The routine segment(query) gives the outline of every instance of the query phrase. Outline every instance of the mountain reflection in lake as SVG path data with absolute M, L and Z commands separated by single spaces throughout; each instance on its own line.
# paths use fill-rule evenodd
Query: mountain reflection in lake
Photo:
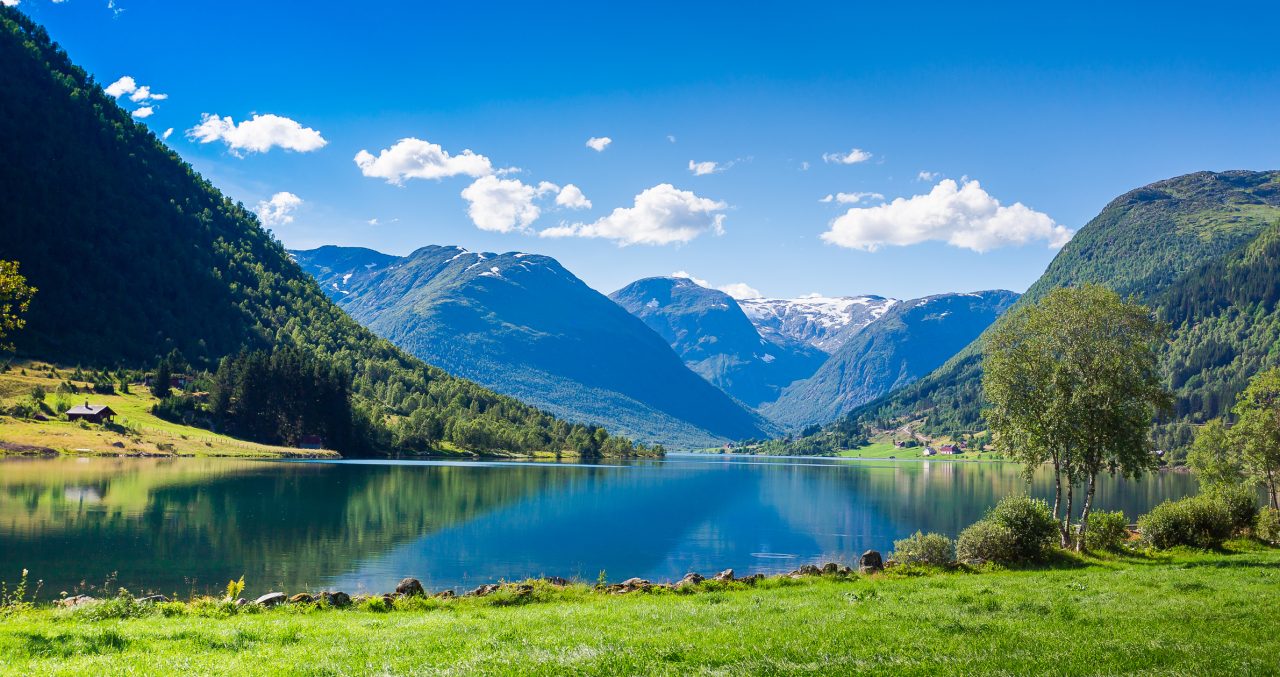
M 26 567 L 52 597 L 85 581 L 96 586 L 117 571 L 117 586 L 183 595 L 218 589 L 244 574 L 250 593 L 269 589 L 338 588 L 351 592 L 388 590 L 403 576 L 417 576 L 431 589 L 464 587 L 547 574 L 595 581 L 603 570 L 611 581 L 636 576 L 659 580 L 732 567 L 739 573 L 787 571 L 805 563 L 850 562 L 866 548 L 890 551 L 893 541 L 919 529 L 955 535 L 1002 496 L 1026 489 L 1019 465 L 948 462 L 861 462 L 821 459 L 778 459 L 708 456 L 673 456 L 664 461 L 605 464 L 446 462 L 281 462 L 210 459 L 17 459 L 0 461 L 0 580 L 14 581 Z M 1164 499 L 1193 493 L 1196 483 L 1188 475 L 1152 474 L 1137 482 L 1102 478 L 1095 503 L 1102 509 L 1122 509 L 1132 519 Z M 1051 477 L 1039 472 L 1032 493 L 1049 496 Z

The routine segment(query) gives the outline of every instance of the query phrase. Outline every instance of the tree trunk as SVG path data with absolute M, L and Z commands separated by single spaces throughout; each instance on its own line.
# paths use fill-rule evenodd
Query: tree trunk
M 1276 475 L 1274 471 L 1268 471 L 1267 476 L 1268 480 L 1269 498 L 1272 509 L 1280 510 L 1280 503 L 1278 503 L 1277 489 L 1276 484 Z
M 1065 549 L 1070 547 L 1070 535 L 1071 521 L 1073 506 L 1073 483 L 1068 477 L 1065 512 L 1060 533 L 1060 546 Z
M 1053 458 L 1053 464 L 1055 488 L 1053 507 L 1053 516 L 1056 522 L 1060 517 L 1061 485 L 1061 467 L 1058 454 L 1054 451 Z
M 1080 527 L 1075 546 L 1076 552 L 1082 552 L 1084 548 L 1084 544 L 1088 527 L 1088 520 L 1095 491 L 1096 483 L 1096 472 L 1090 474 L 1088 481 L 1088 487 L 1086 497 L 1083 505 L 1080 523 Z

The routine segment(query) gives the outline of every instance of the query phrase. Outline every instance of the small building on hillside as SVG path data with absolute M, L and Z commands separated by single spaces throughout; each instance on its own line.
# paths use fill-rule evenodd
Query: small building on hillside
M 927 457 L 936 455 L 938 452 L 933 447 L 926 446 L 920 455 Z
M 322 437 L 318 435 L 311 434 L 302 436 L 300 441 L 299 448 L 319 450 L 324 448 L 324 442 Z
M 942 455 L 951 455 L 958 454 L 963 452 L 955 445 L 943 445 L 938 448 L 938 453 Z
M 86 401 L 84 405 L 79 405 L 69 409 L 66 413 L 68 420 L 74 421 L 79 420 L 83 420 L 99 424 L 112 421 L 116 414 L 108 405 L 93 405 Z

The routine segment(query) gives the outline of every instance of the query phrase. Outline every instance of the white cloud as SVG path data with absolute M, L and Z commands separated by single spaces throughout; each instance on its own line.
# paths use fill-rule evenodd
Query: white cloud
M 677 141 L 676 137 L 674 135 L 668 134 L 666 138 L 671 143 L 676 143 Z
M 152 106 L 142 106 L 132 113 L 133 118 L 144 119 L 153 115 L 155 111 Z
M 672 273 L 669 277 L 689 279 L 701 287 L 712 288 L 711 283 L 704 279 L 699 278 L 684 270 L 680 270 Z
M 823 154 L 822 158 L 825 162 L 849 165 L 864 162 L 874 157 L 870 152 L 857 148 L 853 148 L 847 153 L 829 153 Z
M 525 229 L 541 215 L 541 208 L 533 202 L 546 194 L 559 191 L 559 187 L 549 182 L 542 182 L 536 186 L 527 185 L 517 179 L 503 179 L 490 175 L 479 178 L 461 192 L 461 196 L 469 202 L 468 215 L 476 226 L 482 230 L 506 233 Z
M 733 283 L 721 286 L 717 289 L 736 299 L 745 299 L 760 298 L 763 296 L 760 291 L 744 283 Z
M 598 152 L 602 152 L 604 150 L 612 143 L 612 139 L 609 137 L 592 137 L 587 140 L 585 145 L 590 148 Z
M 162 139 L 167 140 L 172 134 L 175 128 L 170 127 L 165 130 L 162 135 Z
M 802 161 L 800 164 L 800 171 L 808 171 L 812 165 L 807 161 Z
M 380 224 L 379 219 L 375 217 L 368 220 L 366 223 L 371 226 L 376 226 Z
M 711 289 L 717 289 L 736 299 L 760 298 L 763 296 L 761 292 L 745 283 L 741 282 L 728 284 L 716 287 L 706 280 L 694 276 L 686 271 L 681 270 L 672 273 L 671 277 L 683 278 L 688 279 L 700 286 Z
M 264 226 L 273 226 L 291 223 L 295 219 L 293 214 L 304 201 L 296 195 L 287 191 L 275 193 L 268 201 L 260 201 L 256 206 L 255 210 Z
M 592 203 L 576 185 L 572 184 L 567 184 L 559 191 L 554 202 L 559 206 L 571 209 L 588 209 L 592 207 Z
M 363 149 L 353 159 L 365 177 L 385 179 L 390 184 L 401 185 L 408 179 L 441 179 L 461 175 L 476 178 L 492 174 L 494 170 L 489 159 L 468 149 L 457 155 L 451 155 L 439 145 L 425 140 L 409 137 L 400 140 L 389 148 L 381 151 L 377 157 Z
M 125 94 L 131 94 L 137 91 L 137 85 L 134 78 L 126 75 L 120 78 L 105 88 L 105 93 L 114 98 L 118 98 Z
M 688 242 L 704 233 L 723 234 L 724 211 L 728 206 L 723 202 L 700 197 L 689 191 L 682 191 L 665 182 L 647 189 L 636 196 L 633 207 L 618 207 L 611 214 L 591 223 L 564 224 L 539 232 L 543 237 L 565 237 L 570 236 L 612 239 L 622 246 L 637 244 L 663 245 Z
M 895 199 L 889 203 L 872 207 L 852 208 L 831 222 L 830 229 L 820 236 L 827 242 L 845 247 L 873 251 L 884 245 L 906 246 L 927 241 L 942 241 L 954 246 L 981 252 L 1007 245 L 1019 245 L 1038 240 L 1045 240 L 1051 249 L 1061 247 L 1072 237 L 1073 231 L 1054 222 L 1048 215 L 1033 210 L 1020 203 L 1005 206 L 982 189 L 978 181 L 965 181 L 962 186 L 952 179 L 944 179 L 927 194 Z
M 130 96 L 130 100 L 136 103 L 154 101 L 162 101 L 168 98 L 167 94 L 156 93 L 151 91 L 150 87 L 145 85 L 137 88 Z
M 0 0 L 0 5 L 8 7 L 12 7 L 20 5 L 20 0 Z
M 310 152 L 323 147 L 328 143 L 317 130 L 303 126 L 292 119 L 272 114 L 254 115 L 251 120 L 246 120 L 236 124 L 230 116 L 220 117 L 215 114 L 204 113 L 198 125 L 187 131 L 188 138 L 203 143 L 223 141 L 234 154 L 239 155 L 242 151 L 253 152 L 266 152 L 275 147 L 300 152 Z
M 884 200 L 884 195 L 876 192 L 862 192 L 828 194 L 819 200 L 819 202 L 826 203 L 834 202 L 844 204 L 855 204 L 864 200 Z
M 690 160 L 688 166 L 689 171 L 696 176 L 700 176 L 707 175 L 723 171 L 729 167 L 727 165 L 723 166 L 714 161 L 697 162 Z
M 917 175 L 916 180 L 924 182 L 931 182 L 940 177 L 942 175 L 938 172 L 934 172 L 925 170 L 921 170 Z

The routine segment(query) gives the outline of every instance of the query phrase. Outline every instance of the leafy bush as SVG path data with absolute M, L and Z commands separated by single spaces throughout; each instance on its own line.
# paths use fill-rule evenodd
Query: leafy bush
M 1013 495 L 1003 499 L 983 518 L 1004 525 L 1012 532 L 1014 539 L 1014 548 L 1013 557 L 1015 561 L 1032 561 L 1043 559 L 1053 546 L 1059 535 L 1058 526 L 1047 503 L 1039 499 L 1034 499 L 1026 495 Z
M 1253 527 L 1258 514 L 1258 499 L 1255 492 L 1243 486 L 1237 485 L 1227 485 L 1214 488 L 1207 494 L 1227 512 L 1233 532 L 1243 532 Z
M 960 533 L 956 545 L 957 560 L 969 564 L 977 564 L 989 562 L 1006 563 L 1016 561 L 1015 553 L 1017 549 L 1015 535 L 1007 526 L 989 519 L 981 519 Z
M 1264 507 L 1258 513 L 1254 527 L 1254 535 L 1261 540 L 1276 545 L 1280 545 L 1280 511 L 1270 507 Z
M 926 534 L 918 531 L 911 536 L 894 542 L 894 550 L 890 557 L 901 564 L 915 565 L 946 566 L 954 561 L 955 546 L 952 540 L 946 536 L 934 533 Z
M 1122 511 L 1109 512 L 1105 511 L 1094 511 L 1089 515 L 1085 538 L 1086 549 L 1093 551 L 1118 549 L 1127 538 L 1128 534 L 1127 527 L 1128 523 Z
M 1146 543 L 1158 549 L 1166 549 L 1181 545 L 1205 549 L 1217 548 L 1233 534 L 1232 516 L 1223 503 L 1208 495 L 1199 495 L 1176 501 L 1165 501 L 1138 520 L 1138 526 Z

